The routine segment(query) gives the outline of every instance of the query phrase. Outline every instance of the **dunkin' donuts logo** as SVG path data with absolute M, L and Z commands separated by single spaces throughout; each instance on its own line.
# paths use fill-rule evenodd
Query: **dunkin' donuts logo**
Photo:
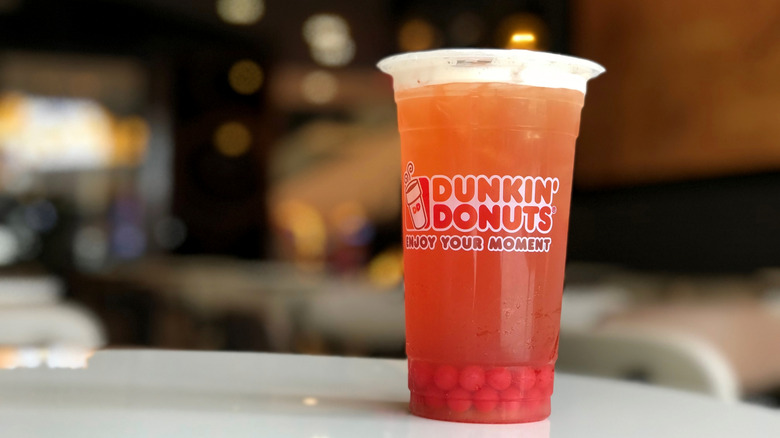
M 558 178 L 546 178 L 530 176 L 468 175 L 456 175 L 451 177 L 442 175 L 426 176 L 414 176 L 414 163 L 408 162 L 404 178 L 408 219 L 406 228 L 410 231 L 422 231 L 431 230 L 440 231 L 455 230 L 465 232 L 473 230 L 530 234 L 531 233 L 547 234 L 551 231 L 556 210 L 553 200 L 560 187 Z

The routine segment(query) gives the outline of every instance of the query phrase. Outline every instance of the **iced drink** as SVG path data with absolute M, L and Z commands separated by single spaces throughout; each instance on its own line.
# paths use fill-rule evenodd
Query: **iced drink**
M 415 415 L 442 420 L 488 423 L 528 422 L 548 418 L 557 350 L 575 145 L 587 81 L 604 70 L 590 61 L 538 52 L 493 50 L 441 50 L 400 55 L 383 60 L 378 67 L 393 76 L 402 149 L 404 257 L 407 353 L 409 360 L 410 409 Z

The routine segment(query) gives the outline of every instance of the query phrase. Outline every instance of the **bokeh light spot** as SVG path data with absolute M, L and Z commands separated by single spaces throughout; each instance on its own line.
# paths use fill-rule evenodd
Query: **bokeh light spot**
M 322 104 L 332 101 L 338 93 L 338 82 L 335 76 L 327 71 L 317 70 L 305 75 L 301 84 L 301 91 L 305 99 L 311 103 Z
M 544 50 L 547 48 L 547 27 L 543 20 L 537 16 L 532 14 L 516 14 L 505 18 L 500 24 L 496 36 L 496 45 L 509 49 Z
M 334 14 L 314 14 L 303 23 L 302 35 L 309 46 L 312 59 L 320 65 L 335 67 L 346 65 L 354 58 L 356 47 L 355 43 L 350 34 L 350 29 L 346 20 L 341 16 Z
M 263 70 L 258 64 L 250 60 L 246 59 L 236 62 L 230 69 L 228 75 L 228 80 L 231 88 L 239 94 L 248 95 L 255 93 L 261 88 L 264 78 Z
M 129 166 L 137 165 L 142 162 L 148 146 L 150 137 L 150 128 L 149 124 L 144 118 L 137 116 L 133 116 L 120 119 L 114 124 L 114 135 L 115 145 L 113 157 L 114 164 Z
M 303 267 L 307 266 L 318 267 L 322 264 L 326 249 L 327 237 L 326 225 L 320 212 L 309 204 L 298 200 L 291 199 L 282 201 L 273 208 L 273 219 L 276 227 L 281 230 L 283 235 L 290 235 L 293 253 L 292 258 L 298 265 Z
M 213 142 L 218 152 L 229 157 L 237 157 L 243 155 L 248 151 L 252 141 L 252 137 L 248 128 L 243 124 L 239 122 L 226 122 L 218 127 L 214 134 Z
M 404 51 L 417 51 L 430 49 L 439 44 L 438 39 L 437 30 L 426 20 L 419 18 L 412 18 L 403 23 L 399 30 L 398 39 L 399 47 Z
M 371 283 L 382 288 L 387 288 L 399 286 L 403 278 L 403 254 L 401 249 L 395 248 L 383 252 L 374 257 L 369 264 L 368 270 Z
M 335 14 L 315 14 L 308 18 L 303 25 L 303 35 L 308 44 L 333 45 L 337 45 L 342 43 L 345 39 L 349 38 L 349 25 L 343 17 Z
M 217 13 L 221 19 L 230 24 L 239 25 L 249 25 L 258 22 L 262 17 L 265 11 L 265 5 L 263 0 L 217 0 L 216 5 Z
M 312 59 L 319 64 L 324 66 L 335 67 L 346 65 L 354 58 L 355 50 L 355 45 L 353 41 L 349 40 L 344 45 L 337 48 L 312 48 L 311 53 Z

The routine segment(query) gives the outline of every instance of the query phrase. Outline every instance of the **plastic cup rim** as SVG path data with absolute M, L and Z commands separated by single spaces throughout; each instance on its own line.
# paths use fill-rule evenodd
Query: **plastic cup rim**
M 413 61 L 441 61 L 436 65 L 445 66 L 485 66 L 490 65 L 504 67 L 524 65 L 533 62 L 545 62 L 552 65 L 569 66 L 592 72 L 587 78 L 588 79 L 598 76 L 606 70 L 602 65 L 584 58 L 547 52 L 518 49 L 487 49 L 465 48 L 451 48 L 401 53 L 389 56 L 382 59 L 377 63 L 377 67 L 384 72 L 390 74 L 403 68 L 404 64 L 409 64 Z M 493 62 L 487 62 L 490 58 Z

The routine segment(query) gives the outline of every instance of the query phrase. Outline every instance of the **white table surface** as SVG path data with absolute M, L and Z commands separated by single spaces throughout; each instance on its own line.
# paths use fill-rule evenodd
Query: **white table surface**
M 780 436 L 780 411 L 740 404 L 727 404 L 697 395 L 627 383 L 558 374 L 550 419 L 542 422 L 516 425 L 478 425 L 442 422 L 414 417 L 407 412 L 406 361 L 266 354 L 129 350 L 100 352 L 90 359 L 87 370 L 25 369 L 0 371 L 0 437 L 26 438 L 153 437 L 291 437 L 314 438 L 358 437 L 426 437 L 603 438 L 682 437 L 731 438 Z

